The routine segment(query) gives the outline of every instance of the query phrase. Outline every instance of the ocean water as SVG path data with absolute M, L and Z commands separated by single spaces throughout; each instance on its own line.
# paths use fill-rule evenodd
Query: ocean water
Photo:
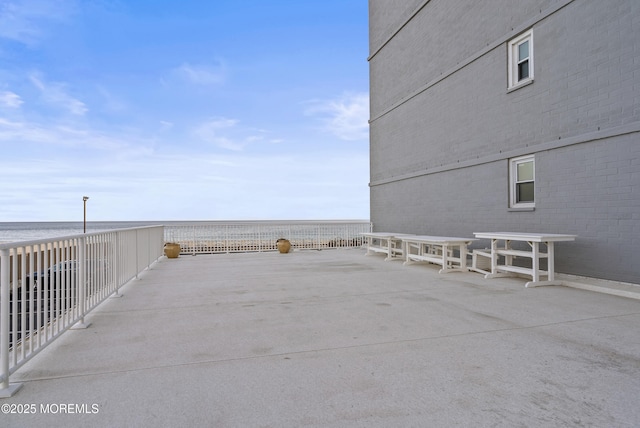
M 139 221 L 87 222 L 87 233 L 99 232 L 116 229 L 123 229 L 157 225 L 165 225 L 165 240 L 172 242 L 192 243 L 197 242 L 237 241 L 245 244 L 250 241 L 274 241 L 278 238 L 284 238 L 315 242 L 319 241 L 328 242 L 343 239 L 352 239 L 361 232 L 370 230 L 370 222 L 363 220 L 347 221 L 347 224 L 337 220 L 337 226 L 331 221 L 253 221 L 249 220 L 232 222 L 224 221 Z M 0 222 L 0 244 L 66 237 L 83 233 L 83 222 Z
M 4 243 L 54 238 L 79 234 L 83 233 L 83 222 L 0 222 L 0 243 Z M 129 222 L 119 221 L 117 222 L 87 222 L 87 232 L 98 232 L 108 230 L 137 227 L 162 224 L 168 224 L 169 222 L 148 221 L 148 222 L 143 221 Z

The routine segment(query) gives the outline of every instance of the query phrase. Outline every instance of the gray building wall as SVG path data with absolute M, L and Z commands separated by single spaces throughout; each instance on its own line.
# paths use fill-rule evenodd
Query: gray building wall
M 579 235 L 577 242 L 557 244 L 556 268 L 559 272 L 640 283 L 640 1 L 634 0 L 545 0 L 487 0 L 483 2 L 455 0 L 407 1 L 370 0 L 371 160 L 371 217 L 375 230 L 442 235 L 472 236 L 473 232 L 496 231 L 567 233 Z M 527 154 L 536 154 L 535 211 L 509 210 L 508 159 Z M 509 92 L 507 88 L 507 41 L 532 27 L 534 46 L 534 83 Z

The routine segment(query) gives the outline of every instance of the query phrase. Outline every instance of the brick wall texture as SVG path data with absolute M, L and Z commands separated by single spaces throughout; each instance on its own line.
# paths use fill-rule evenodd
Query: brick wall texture
M 455 0 L 410 1 L 370 0 L 371 176 L 371 218 L 375 230 L 453 236 L 473 236 L 473 232 L 502 231 L 578 234 L 576 242 L 556 244 L 556 271 L 640 284 L 640 0 L 519 0 L 487 0 L 483 2 Z M 535 211 L 509 210 L 509 158 L 534 153 L 536 169 Z M 533 29 L 534 83 L 509 92 L 507 88 L 507 41 L 529 29 Z

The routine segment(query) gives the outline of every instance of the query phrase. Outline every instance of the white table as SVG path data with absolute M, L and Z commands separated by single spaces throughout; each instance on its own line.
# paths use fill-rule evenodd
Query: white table
M 409 236 L 408 234 L 396 233 L 372 232 L 367 233 L 362 233 L 360 234 L 367 238 L 366 243 L 367 252 L 366 255 L 370 255 L 375 252 L 385 253 L 387 256 L 384 261 L 395 259 L 401 259 L 403 256 L 403 247 L 401 237 L 404 236 Z
M 405 265 L 417 262 L 424 261 L 441 265 L 443 267 L 438 273 L 445 273 L 459 271 L 467 271 L 466 263 L 467 255 L 467 245 L 476 240 L 472 238 L 449 237 L 418 235 L 409 235 L 401 237 L 403 243 L 405 256 Z M 458 256 L 454 255 L 457 248 Z
M 485 275 L 485 279 L 502 276 L 509 276 L 515 274 L 524 274 L 532 277 L 532 281 L 525 283 L 526 287 L 546 285 L 559 285 L 560 281 L 555 281 L 554 274 L 554 243 L 564 241 L 574 241 L 577 235 L 504 232 L 473 233 L 477 239 L 491 239 L 491 273 Z M 531 268 L 514 266 L 513 257 L 524 257 L 532 259 Z M 512 241 L 528 242 L 530 250 L 516 250 L 512 248 Z M 547 271 L 540 270 L 540 261 L 543 257 L 547 259 Z M 540 243 L 546 245 L 546 252 L 540 252 Z M 504 256 L 504 264 L 497 264 L 500 256 Z M 541 281 L 540 276 L 546 276 L 546 281 Z M 499 241 L 503 241 L 505 245 L 499 246 Z

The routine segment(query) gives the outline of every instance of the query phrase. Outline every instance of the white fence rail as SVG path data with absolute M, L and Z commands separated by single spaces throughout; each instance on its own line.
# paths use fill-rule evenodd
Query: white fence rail
M 218 253 L 261 251 L 276 251 L 276 241 L 280 238 L 289 239 L 294 249 L 318 249 L 358 247 L 364 244 L 362 233 L 371 231 L 371 223 L 367 221 L 246 221 L 242 222 L 210 222 L 198 224 L 174 225 L 165 225 L 165 241 L 180 244 L 182 254 L 191 254 Z
M 0 398 L 12 395 L 20 387 L 9 383 L 10 375 L 72 326 L 84 327 L 84 316 L 109 296 L 118 293 L 118 289 L 162 256 L 164 237 L 164 226 L 150 226 L 140 228 L 116 230 L 43 240 L 13 243 L 0 245 Z

